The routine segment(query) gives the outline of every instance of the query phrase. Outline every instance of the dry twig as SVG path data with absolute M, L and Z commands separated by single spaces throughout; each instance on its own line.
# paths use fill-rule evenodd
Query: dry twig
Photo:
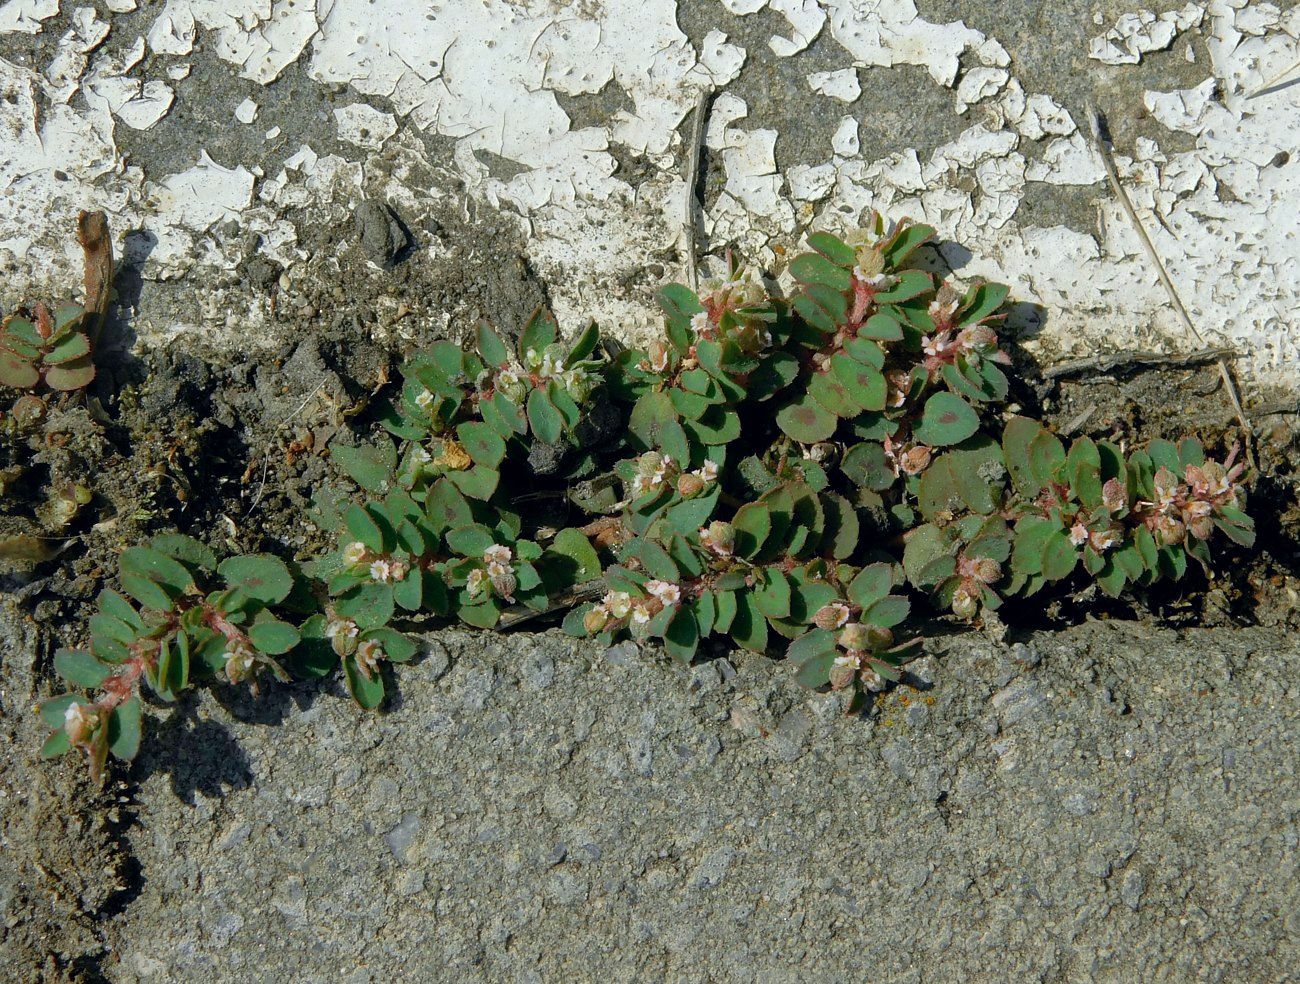
M 111 237 L 105 213 L 101 211 L 89 212 L 84 210 L 79 213 L 77 228 L 77 239 L 83 249 L 84 262 L 85 311 L 89 321 L 91 348 L 97 346 L 105 321 L 111 297 L 113 278 L 113 257 Z
M 1087 110 L 1093 142 L 1102 160 L 1109 182 L 1127 217 L 1134 228 L 1168 295 L 1175 311 L 1187 332 L 1196 342 L 1204 346 L 1206 341 L 1193 323 L 1154 245 L 1137 214 L 1132 202 L 1119 179 L 1104 118 L 1095 106 L 1089 101 Z M 1225 388 L 1242 429 L 1247 456 L 1252 469 L 1257 467 L 1253 447 L 1253 432 L 1225 358 L 1218 358 L 1217 363 Z
M 1137 351 L 1125 351 L 1067 361 L 1050 367 L 1042 371 L 1045 379 L 1055 379 L 1095 372 L 1100 373 L 1129 370 L 1152 366 L 1178 368 L 1213 363 L 1226 359 L 1235 359 L 1238 353 L 1228 348 L 1213 348 L 1182 355 Z
M 696 226 L 696 188 L 699 176 L 709 103 L 713 95 L 713 88 L 707 87 L 701 89 L 695 109 L 691 144 L 688 148 L 684 195 L 684 218 L 685 257 L 689 284 L 692 290 L 698 293 L 698 274 L 696 252 L 697 241 Z

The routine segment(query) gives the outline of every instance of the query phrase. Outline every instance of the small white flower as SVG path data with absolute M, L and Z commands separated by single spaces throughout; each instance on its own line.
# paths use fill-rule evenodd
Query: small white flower
M 706 483 L 714 483 L 718 478 L 719 472 L 718 465 L 713 460 L 706 460 L 700 469 L 696 470 L 694 473 Z
M 364 562 L 368 552 L 366 547 L 362 542 L 354 541 L 344 547 L 342 555 L 344 563 L 350 566 L 357 565 Z
M 425 388 L 415 399 L 416 404 L 422 409 L 427 410 L 434 401 L 435 397 L 433 393 Z
M 518 373 L 512 369 L 502 369 L 497 376 L 497 386 L 505 388 L 512 388 L 520 382 L 520 377 Z
M 697 335 L 701 335 L 712 329 L 712 323 L 706 311 L 700 311 L 693 316 L 690 323 L 691 330 Z M 666 361 L 666 351 L 665 353 L 665 363 Z
M 256 656 L 249 646 L 241 640 L 235 640 L 229 644 L 228 648 L 224 655 L 226 676 L 231 683 L 238 683 L 249 676 L 255 668 Z
M 1107 530 L 1102 532 L 1098 532 L 1090 534 L 1089 542 L 1093 549 L 1099 554 L 1103 553 L 1112 547 L 1118 542 L 1118 538 L 1116 534 L 1113 530 Z
M 373 640 L 367 640 L 359 645 L 355 653 L 355 659 L 358 667 L 366 678 L 372 680 L 378 671 L 378 665 L 381 660 L 386 659 L 386 655 L 379 643 Z
M 858 656 L 849 654 L 844 654 L 836 657 L 832 664 L 836 666 L 858 668 L 860 660 Z
M 631 616 L 631 620 L 634 624 L 643 625 L 649 622 L 652 616 L 651 612 L 644 602 L 637 602 L 632 609 Z
M 645 589 L 649 595 L 657 599 L 665 606 L 677 605 L 681 598 L 681 591 L 677 584 L 660 580 L 651 580 L 646 583 Z
M 892 285 L 893 277 L 883 272 L 873 274 L 867 272 L 862 266 L 858 265 L 853 268 L 853 274 L 855 278 L 866 285 L 878 290 L 887 288 Z
M 99 722 L 99 715 L 92 705 L 75 702 L 67 707 L 64 713 L 64 729 L 70 741 L 74 744 L 79 744 L 87 739 Z
M 411 454 L 412 461 L 418 466 L 422 466 L 431 462 L 432 457 L 426 449 L 417 445 L 412 449 Z
M 601 606 L 612 618 L 623 618 L 628 616 L 632 609 L 632 600 L 629 592 L 619 591 L 609 591 L 602 600 Z
M 357 624 L 350 619 L 336 617 L 328 619 L 325 631 L 326 637 L 331 639 L 340 638 L 355 638 L 359 630 Z
M 466 588 L 470 597 L 475 597 L 482 593 L 485 589 L 489 579 L 487 573 L 481 569 L 475 568 L 469 572 L 467 579 Z
M 501 545 L 493 545 L 486 549 L 483 554 L 483 559 L 484 563 L 490 566 L 496 564 L 504 567 L 508 567 L 513 557 L 512 551 L 509 547 Z
M 1071 528 L 1069 536 L 1072 543 L 1076 546 L 1082 545 L 1088 541 L 1089 537 L 1089 532 L 1086 526 L 1081 522 L 1076 524 Z
M 370 564 L 369 572 L 372 580 L 379 582 L 388 582 L 397 580 L 394 562 L 384 558 L 378 558 Z

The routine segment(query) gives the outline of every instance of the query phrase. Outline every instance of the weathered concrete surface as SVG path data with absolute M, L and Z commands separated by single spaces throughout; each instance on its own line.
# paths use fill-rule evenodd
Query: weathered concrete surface
M 682 276 L 683 165 L 698 92 L 712 88 L 702 244 L 716 261 L 729 243 L 778 276 L 809 228 L 854 225 L 869 207 L 932 222 L 951 243 L 943 253 L 961 276 L 1003 278 L 1026 305 L 1014 320 L 1026 348 L 1047 360 L 1110 346 L 1183 348 L 1191 346 L 1087 144 L 1083 100 L 1092 96 L 1110 113 L 1122 175 L 1204 335 L 1240 349 L 1246 378 L 1294 386 L 1300 351 L 1300 238 L 1288 217 L 1300 212 L 1300 101 L 1286 84 L 1254 93 L 1300 58 L 1300 9 L 1293 2 L 1084 0 L 968 2 L 945 0 L 633 0 L 409 3 L 405 0 L 105 0 L 97 8 L 52 0 L 8 0 L 0 5 L 0 125 L 8 149 L 0 167 L 0 302 L 10 305 L 38 288 L 64 293 L 76 251 L 69 232 L 77 209 L 102 206 L 111 214 L 132 287 L 122 293 L 141 341 L 158 345 L 181 336 L 231 351 L 279 344 L 288 312 L 316 318 L 322 289 L 376 303 L 375 337 L 392 342 L 465 327 L 469 312 L 456 305 L 408 305 L 412 289 L 378 263 L 351 277 L 352 210 L 365 200 L 391 205 L 408 226 L 413 262 L 455 260 L 462 243 L 447 231 L 449 214 L 472 226 L 508 229 L 516 253 L 546 282 L 563 326 L 574 331 L 590 317 L 634 337 L 654 330 L 653 290 L 667 277 Z
M 968 635 L 934 643 L 909 688 L 890 694 L 869 721 L 843 719 L 835 698 L 800 691 L 780 664 L 737 655 L 686 670 L 631 651 L 609 654 L 554 634 L 493 637 L 446 631 L 433 639 L 426 659 L 401 673 L 399 706 L 376 717 L 356 712 L 341 695 L 278 688 L 260 704 L 222 689 L 170 713 L 133 772 L 132 820 L 120 840 L 128 889 L 89 923 L 104 947 L 83 962 L 112 981 L 677 980 L 704 981 L 1287 981 L 1300 963 L 1299 648 L 1272 630 L 1167 632 L 1121 623 L 1096 623 L 1006 646 Z M 5 881 L 61 886 L 70 875 L 45 853 L 46 881 L 31 869 L 31 846 L 11 839 L 22 805 L 56 784 L 35 787 L 28 748 L 14 750 L 7 782 Z M 26 981 L 30 967 L 10 962 L 3 978 Z M 26 928 L 6 912 L 11 942 Z

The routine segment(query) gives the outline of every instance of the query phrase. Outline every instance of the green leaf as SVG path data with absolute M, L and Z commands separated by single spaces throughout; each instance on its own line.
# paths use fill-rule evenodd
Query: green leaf
M 409 661 L 417 654 L 418 646 L 404 634 L 390 628 L 368 630 L 361 635 L 362 641 L 374 641 L 379 643 L 389 661 L 395 663 L 404 663 Z
M 255 622 L 249 630 L 249 636 L 254 646 L 263 653 L 270 655 L 281 655 L 293 649 L 300 641 L 299 630 L 291 624 L 275 619 Z
M 1058 527 L 1051 522 L 1039 517 L 1024 517 L 1016 525 L 1012 561 L 1013 570 L 1018 574 L 1029 575 L 1042 573 L 1043 556 L 1050 536 L 1060 532 Z
M 426 583 L 426 571 L 414 565 L 405 578 L 393 585 L 393 597 L 396 604 L 409 611 L 418 611 L 422 608 L 424 588 Z
M 344 511 L 344 521 L 347 529 L 351 536 L 371 550 L 380 553 L 385 552 L 387 546 L 383 530 L 372 513 L 362 506 L 353 503 Z
M 95 658 L 91 653 L 80 650 L 61 649 L 56 654 L 54 660 L 55 671 L 71 685 L 88 689 L 98 688 L 112 672 L 112 668 Z
M 381 628 L 391 620 L 394 610 L 393 588 L 388 584 L 376 582 L 366 582 L 351 589 L 337 599 L 335 603 L 335 610 L 340 616 L 352 619 L 362 629 Z
M 937 526 L 924 525 L 914 529 L 906 535 L 903 565 L 909 583 L 918 588 L 932 588 L 955 573 L 955 559 L 952 545 Z
M 122 589 L 146 609 L 161 612 L 170 611 L 174 604 L 172 596 L 150 579 L 142 575 L 130 573 L 121 573 L 120 578 Z
M 74 359 L 90 356 L 91 348 L 89 338 L 83 333 L 74 330 L 68 332 L 54 344 L 44 357 L 45 365 L 57 365 L 69 362 Z
M 858 337 L 883 341 L 900 341 L 903 337 L 903 329 L 898 320 L 888 314 L 878 313 L 869 318 L 858 330 Z
M 688 665 L 694 657 L 700 638 L 699 627 L 695 616 L 690 607 L 681 604 L 676 610 L 663 635 L 665 649 L 675 660 Z
M 535 388 L 529 394 L 527 401 L 527 417 L 533 433 L 538 439 L 546 443 L 558 443 L 563 431 L 563 418 L 545 391 L 540 388 Z
M 814 232 L 807 237 L 808 245 L 836 265 L 850 269 L 856 262 L 856 255 L 854 250 L 837 237 L 825 232 Z
M 139 696 L 133 696 L 113 710 L 108 719 L 107 734 L 109 751 L 117 759 L 128 762 L 134 759 L 140 748 L 142 724 L 142 704 Z
M 928 273 L 918 270 L 907 270 L 900 275 L 898 283 L 888 290 L 875 294 L 876 304 L 895 304 L 912 299 L 933 290 L 934 284 L 932 276 Z
M 446 540 L 449 546 L 459 554 L 466 557 L 481 558 L 484 552 L 496 544 L 495 538 L 490 530 L 481 524 L 473 524 L 447 531 Z
M 185 593 L 195 589 L 192 572 L 177 560 L 165 554 L 147 547 L 132 547 L 124 550 L 119 559 L 119 567 L 123 573 L 137 574 L 177 593 Z
M 890 466 L 882 444 L 874 442 L 865 442 L 852 446 L 841 459 L 840 467 L 845 476 L 856 485 L 876 492 L 887 490 L 893 486 L 897 478 Z
M 61 729 L 53 732 L 45 739 L 40 751 L 40 757 L 44 759 L 55 758 L 65 753 L 71 749 L 71 743 L 66 731 Z
M 781 409 L 777 415 L 777 422 L 782 431 L 797 442 L 808 444 L 828 440 L 834 435 L 838 421 L 835 415 L 823 407 L 809 395 L 805 393 Z
M 811 284 L 822 284 L 837 290 L 846 290 L 850 288 L 852 280 L 849 270 L 835 264 L 821 254 L 809 253 L 797 256 L 790 264 L 789 271 L 796 280 Z
M 236 588 L 249 597 L 268 604 L 278 603 L 288 596 L 293 586 L 293 578 L 283 561 L 273 556 L 265 554 L 254 554 L 229 558 L 220 564 L 218 571 L 232 588 Z
M 567 366 L 571 366 L 576 362 L 587 360 L 595 351 L 600 339 L 598 326 L 595 321 L 590 321 L 587 326 L 574 340 L 570 345 L 565 361 Z
M 1011 417 L 1004 428 L 1002 443 L 1005 463 L 1017 490 L 1023 495 L 1033 498 L 1042 487 L 1034 473 L 1031 461 L 1030 448 L 1034 440 L 1044 429 L 1038 422 L 1022 416 Z
M 746 504 L 739 509 L 732 521 L 735 532 L 735 554 L 744 558 L 751 558 L 761 549 L 772 529 L 772 518 L 768 504 L 761 502 L 752 502 Z
M 1101 458 L 1096 444 L 1084 436 L 1074 441 L 1071 446 L 1066 458 L 1066 465 L 1071 488 L 1085 507 L 1093 510 L 1102 504 L 1102 484 L 1100 476 Z
M 817 689 L 829 683 L 829 677 L 836 655 L 834 651 L 828 651 L 811 657 L 801 665 L 796 675 L 796 679 L 801 685 L 810 689 Z
M 735 591 L 718 589 L 714 592 L 716 609 L 713 627 L 714 632 L 718 634 L 724 634 L 730 631 L 737 612 L 737 604 Z
M 73 692 L 49 698 L 37 704 L 37 712 L 43 723 L 52 728 L 63 728 L 65 723 L 65 714 L 68 706 L 78 703 L 87 704 L 91 703 Z
M 1059 580 L 1069 575 L 1074 569 L 1078 561 L 1078 549 L 1064 532 L 1056 529 L 1047 537 L 1043 547 L 1042 564 L 1042 574 L 1049 580 Z
M 750 592 L 739 592 L 735 595 L 736 611 L 730 625 L 730 634 L 738 645 L 753 652 L 762 652 L 767 648 L 768 628 L 766 620 L 759 611 Z
M 1055 480 L 1058 468 L 1066 459 L 1066 453 L 1060 440 L 1054 435 L 1044 429 L 1040 429 L 1039 433 L 1032 440 L 1029 447 L 1029 460 L 1033 475 L 1040 488 L 1045 487 Z
M 930 396 L 925 405 L 921 422 L 915 429 L 915 437 L 923 443 L 938 447 L 957 444 L 973 435 L 979 429 L 979 417 L 975 410 L 961 398 L 949 392 L 938 392 Z
M 861 526 L 857 512 L 845 498 L 835 494 L 825 494 L 822 502 L 825 513 L 825 529 L 819 551 L 839 560 L 847 559 L 855 551 L 860 538 Z
M 465 496 L 482 501 L 488 501 L 495 492 L 499 484 L 501 474 L 496 470 L 479 464 L 468 470 L 453 472 L 448 476 L 449 481 L 459 489 Z
M 510 359 L 509 350 L 498 334 L 490 327 L 484 323 L 480 323 L 476 329 L 477 350 L 485 363 L 494 368 L 499 368 L 507 364 Z
M 755 585 L 753 596 L 755 606 L 763 616 L 773 618 L 784 618 L 790 615 L 791 593 L 790 583 L 777 568 L 768 568 L 763 571 L 761 579 Z
M 900 227 L 885 245 L 883 251 L 886 261 L 896 268 L 906 261 L 914 251 L 934 237 L 936 231 L 933 227 L 922 224 L 908 224 Z
M 578 529 L 568 528 L 559 531 L 547 549 L 548 553 L 564 558 L 571 563 L 571 583 L 576 584 L 595 579 L 601 575 L 601 565 L 599 557 L 589 538 Z
M 505 443 L 501 436 L 486 423 L 475 421 L 460 424 L 457 429 L 457 436 L 468 454 L 476 463 L 491 468 L 498 466 L 504 458 L 506 451 Z
M 848 599 L 865 610 L 887 596 L 893 585 L 893 571 L 891 565 L 886 563 L 876 563 L 863 568 L 854 578 L 848 588 Z
M 473 522 L 473 510 L 464 495 L 454 484 L 443 478 L 433 484 L 426 499 L 426 512 L 435 529 L 441 531 Z
M 961 326 L 968 326 L 982 321 L 996 313 L 1004 302 L 1008 294 L 1008 286 L 996 283 L 984 283 L 973 286 L 968 291 L 956 316 L 956 323 Z
M 864 610 L 861 616 L 861 622 L 885 628 L 892 628 L 906 619 L 910 609 L 910 604 L 907 599 L 899 596 L 887 596 L 879 600 Z
M 339 446 L 330 448 L 330 456 L 344 471 L 349 477 L 365 490 L 381 494 L 387 490 L 397 464 L 397 453 L 393 443 L 385 441 L 379 444 L 353 447 Z
M 25 358 L 7 348 L 0 348 L 0 384 L 18 389 L 29 389 L 35 387 L 40 380 L 40 371 L 34 366 L 31 358 Z
M 633 445 L 637 451 L 644 451 L 658 447 L 660 443 L 660 432 L 667 424 L 677 422 L 678 416 L 670 397 L 662 391 L 651 391 L 641 396 L 635 404 L 629 417 L 628 430 L 639 442 Z
M 211 549 L 193 537 L 180 534 L 164 534 L 155 536 L 150 541 L 151 547 L 191 567 L 206 571 L 215 570 L 217 563 L 216 555 Z
M 500 617 L 500 609 L 496 603 L 489 601 L 474 605 L 462 605 L 456 610 L 456 614 L 466 623 L 479 628 L 490 629 L 495 627 Z
M 365 710 L 374 710 L 383 703 L 385 691 L 382 675 L 377 672 L 372 677 L 368 677 L 361 671 L 354 656 L 349 655 L 342 658 L 345 679 L 349 692 L 358 706 Z
M 132 629 L 138 631 L 144 629 L 144 623 L 135 609 L 127 599 L 111 589 L 103 589 L 97 599 L 101 612 L 127 624 Z
M 92 382 L 96 374 L 95 366 L 89 356 L 85 356 L 48 368 L 45 374 L 45 382 L 51 389 L 62 392 L 70 392 L 84 388 Z
M 532 314 L 529 321 L 519 336 L 518 351 L 520 361 L 526 363 L 526 355 L 529 350 L 533 350 L 540 356 L 547 347 L 555 343 L 558 331 L 557 324 L 552 314 L 544 306 L 539 306 Z

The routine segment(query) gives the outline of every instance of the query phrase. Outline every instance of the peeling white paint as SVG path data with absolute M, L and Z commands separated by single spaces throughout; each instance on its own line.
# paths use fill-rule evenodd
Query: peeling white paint
M 59 11 L 59 0 L 9 0 L 0 6 L 0 34 L 15 32 L 34 34 L 41 31 L 41 22 L 55 16 Z
M 817 0 L 769 0 L 769 8 L 782 15 L 790 25 L 792 32 L 791 37 L 773 36 L 769 41 L 769 48 L 779 57 L 790 57 L 807 48 L 816 38 L 826 23 L 827 15 Z
M 780 128 L 747 126 L 745 102 L 725 90 L 752 54 L 713 29 L 696 49 L 679 29 L 675 0 L 448 0 L 417 17 L 406 0 L 167 0 L 147 28 L 148 48 L 165 59 L 150 70 L 180 82 L 198 37 L 244 78 L 265 85 L 301 57 L 312 79 L 352 90 L 331 118 L 347 159 L 303 146 L 271 177 L 252 159 L 226 169 L 199 152 L 199 163 L 178 175 L 145 175 L 123 164 L 113 144 L 114 122 L 148 126 L 168 110 L 172 89 L 156 78 L 135 78 L 145 39 L 120 57 L 87 59 L 108 29 L 88 5 L 75 11 L 44 74 L 0 64 L 0 134 L 13 149 L 0 164 L 0 262 L 11 281 L 42 278 L 50 257 L 68 254 L 66 230 L 79 207 L 106 207 L 122 228 L 146 228 L 157 237 L 145 276 L 178 278 L 196 267 L 232 270 L 250 233 L 271 256 L 290 266 L 306 258 L 283 210 L 355 200 L 381 180 L 386 198 L 417 210 L 432 199 L 462 200 L 422 179 L 420 130 L 454 141 L 454 175 L 477 197 L 518 215 L 532 264 L 551 286 L 561 323 L 574 326 L 591 316 L 641 338 L 657 320 L 647 289 L 625 283 L 680 237 L 682 124 L 702 87 L 717 89 L 705 142 L 723 166 L 723 186 L 703 217 L 707 237 L 778 271 L 808 224 L 840 229 L 870 207 L 928 222 L 975 255 L 948 250 L 962 277 L 987 276 L 1009 281 L 1017 298 L 1044 305 L 1047 325 L 1029 344 L 1056 356 L 1103 344 L 1179 347 L 1187 343 L 1140 248 L 1105 186 L 1100 163 L 1069 113 L 1048 93 L 1026 91 L 1003 44 L 965 22 L 929 24 L 908 0 L 721 0 L 734 15 L 774 11 L 791 26 L 767 46 L 789 58 L 825 32 L 816 57 L 840 52 L 841 62 L 807 77 L 811 90 L 849 103 L 859 99 L 858 69 L 915 64 L 951 93 L 955 113 L 971 112 L 960 135 L 924 157 L 910 148 L 877 160 L 862 155 L 857 112 L 834 123 L 828 155 L 779 172 Z M 1202 84 L 1143 96 L 1154 120 L 1195 140 L 1192 150 L 1165 154 L 1157 141 L 1143 140 L 1118 162 L 1126 184 L 1203 331 L 1249 354 L 1241 364 L 1262 379 L 1293 376 L 1300 345 L 1300 251 L 1295 225 L 1278 219 L 1300 212 L 1299 107 L 1290 89 L 1245 102 L 1244 95 L 1300 57 L 1300 10 L 1238 0 L 1211 0 L 1164 14 L 1128 13 L 1093 41 L 1089 54 L 1117 71 L 1199 27 L 1209 58 Z M 1099 201 L 1098 231 L 1026 225 L 1018 210 L 1038 183 L 1089 188 Z M 629 108 L 591 125 L 578 126 L 562 106 L 562 96 L 594 95 L 610 85 Z M 0 5 L 0 30 L 37 31 L 59 4 L 28 0 Z M 635 187 L 616 176 L 616 153 L 641 154 L 648 169 Z M 258 312 L 237 304 L 202 316 L 214 328 L 235 318 L 247 333 Z M 381 155 L 410 158 L 410 168 L 372 168 Z M 249 99 L 236 118 L 251 125 L 258 99 Z M 110 0 L 107 10 L 124 13 L 134 0 Z M 489 168 L 493 154 L 511 166 Z
M 1162 13 L 1158 16 L 1149 10 L 1141 10 L 1121 16 L 1110 30 L 1090 41 L 1089 55 L 1092 59 L 1111 65 L 1137 64 L 1144 53 L 1168 49 L 1181 32 L 1200 24 L 1205 12 L 1204 3 L 1189 2 L 1181 10 Z
M 845 103 L 852 103 L 858 99 L 862 91 L 855 69 L 849 68 L 833 71 L 813 73 L 808 76 L 809 85 L 814 92 L 834 98 Z
M 386 141 L 398 131 L 398 125 L 393 116 L 363 103 L 355 103 L 348 106 L 334 109 L 334 116 L 339 139 L 358 146 L 373 150 L 379 150 Z

